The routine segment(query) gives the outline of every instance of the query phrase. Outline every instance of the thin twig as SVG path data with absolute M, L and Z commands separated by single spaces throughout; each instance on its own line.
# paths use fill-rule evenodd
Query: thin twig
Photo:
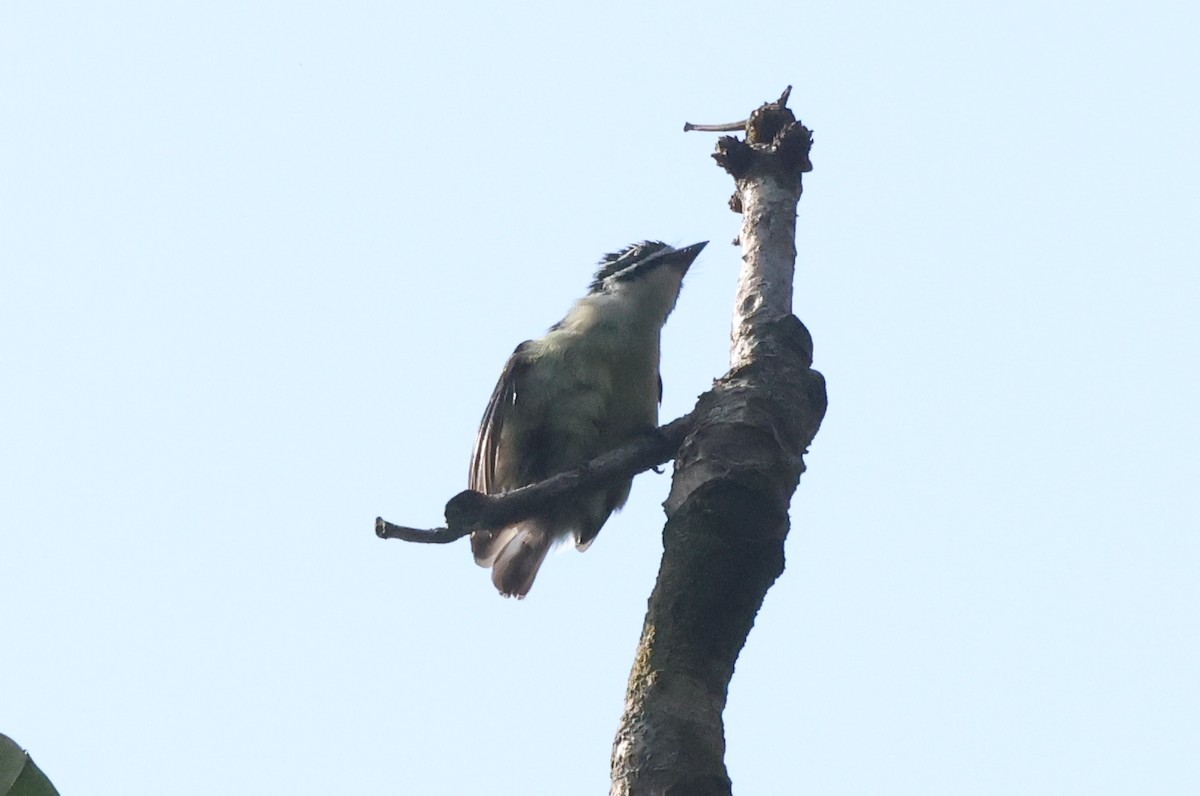
M 375 521 L 375 531 L 377 536 L 384 539 L 397 539 L 408 542 L 442 544 L 454 541 L 467 534 L 450 531 L 448 528 L 443 527 L 428 529 L 421 529 L 393 524 L 378 516 Z
M 445 506 L 447 527 L 423 529 L 393 524 L 377 516 L 374 531 L 381 538 L 420 543 L 442 544 L 452 542 L 476 531 L 498 529 L 535 515 L 552 503 L 569 498 L 580 491 L 616 482 L 671 460 L 691 429 L 693 416 L 688 414 L 604 454 L 576 469 L 558 474 L 541 482 L 499 495 L 487 495 L 468 489 L 453 497 Z
M 684 132 L 694 131 L 707 132 L 733 132 L 745 130 L 749 120 L 747 119 L 735 123 L 717 124 L 694 124 L 686 121 L 684 127 Z
M 755 117 L 751 117 L 738 122 L 721 124 L 695 124 L 685 121 L 684 132 L 694 131 L 707 132 L 736 132 L 746 130 Z M 785 89 L 778 100 L 773 103 L 767 103 L 763 108 L 769 108 L 773 106 L 780 109 L 785 108 L 793 87 L 789 85 Z M 762 112 L 761 108 L 756 112 Z

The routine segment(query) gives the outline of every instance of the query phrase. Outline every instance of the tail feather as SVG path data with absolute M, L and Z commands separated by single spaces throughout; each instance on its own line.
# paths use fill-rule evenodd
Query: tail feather
M 588 493 L 569 505 L 497 531 L 477 531 L 471 535 L 471 546 L 476 561 L 480 566 L 492 568 L 492 581 L 503 596 L 524 597 L 528 592 L 550 548 L 558 541 L 573 537 L 577 549 L 582 552 L 589 547 L 614 510 L 619 509 L 629 496 L 631 481 L 610 488 Z
M 554 535 L 533 523 L 523 523 L 495 532 L 481 534 L 472 538 L 472 545 L 477 564 L 492 567 L 492 581 L 502 595 L 523 598 L 531 588 L 541 565 L 554 541 Z
M 477 531 L 472 533 L 470 540 L 472 551 L 476 562 L 480 567 L 490 568 L 499 554 L 520 530 L 520 526 L 511 526 L 497 531 Z

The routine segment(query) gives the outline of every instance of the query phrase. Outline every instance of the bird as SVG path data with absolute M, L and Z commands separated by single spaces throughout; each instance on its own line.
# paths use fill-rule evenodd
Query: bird
M 677 249 L 660 241 L 645 240 L 604 256 L 587 291 L 543 337 L 521 343 L 508 359 L 480 422 L 470 462 L 468 488 L 489 495 L 502 494 L 575 468 L 628 441 L 656 429 L 663 385 L 659 371 L 661 331 L 676 302 L 686 273 L 708 241 Z M 534 516 L 500 529 L 473 531 L 470 544 L 477 565 L 491 568 L 493 584 L 503 597 L 526 597 L 550 548 L 572 536 L 578 551 L 587 550 L 611 514 L 627 502 L 633 479 L 572 496 Z

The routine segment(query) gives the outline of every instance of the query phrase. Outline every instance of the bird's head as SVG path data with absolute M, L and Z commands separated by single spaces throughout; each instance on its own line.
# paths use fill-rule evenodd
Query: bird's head
M 677 295 L 681 279 L 708 241 L 702 242 L 678 249 L 659 241 L 644 241 L 629 246 L 617 252 L 605 255 L 589 289 L 589 293 L 614 293 L 650 283 L 674 284 L 674 291 Z

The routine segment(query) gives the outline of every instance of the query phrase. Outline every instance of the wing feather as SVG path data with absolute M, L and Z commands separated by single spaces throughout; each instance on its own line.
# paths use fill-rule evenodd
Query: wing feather
M 479 427 L 470 464 L 468 488 L 491 495 L 496 485 L 496 464 L 502 432 L 507 414 L 518 398 L 520 381 L 528 366 L 528 359 L 525 355 L 532 341 L 526 341 L 518 346 L 508 360 L 486 408 Z

